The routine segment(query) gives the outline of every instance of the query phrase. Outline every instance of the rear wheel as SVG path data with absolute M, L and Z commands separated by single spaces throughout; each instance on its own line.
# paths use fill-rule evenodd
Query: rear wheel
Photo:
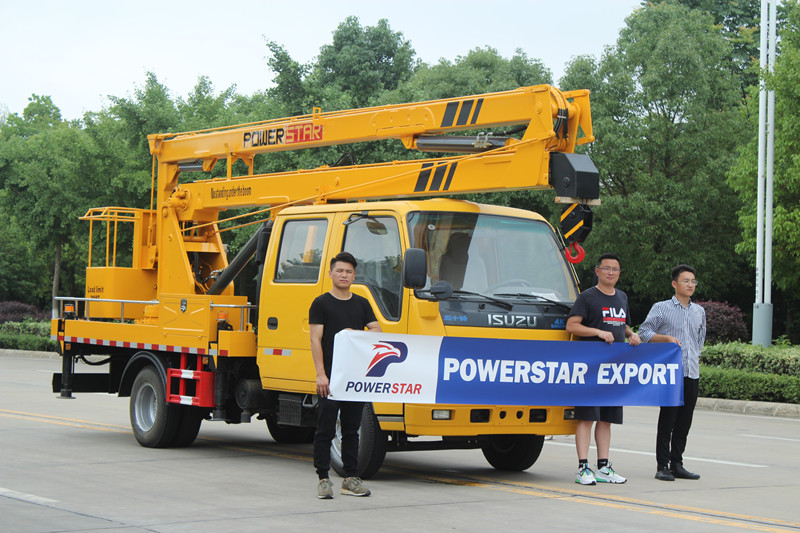
M 359 432 L 359 446 L 357 476 L 363 479 L 368 479 L 375 475 L 382 465 L 386 455 L 387 439 L 387 434 L 381 430 L 378 420 L 371 403 L 366 403 L 363 410 L 361 425 Z M 331 466 L 338 475 L 345 477 L 341 448 L 342 443 L 341 424 L 337 418 L 336 431 L 331 447 Z
M 180 419 L 174 440 L 172 444 L 173 447 L 184 447 L 191 446 L 198 434 L 203 420 L 206 414 L 207 410 L 202 408 L 190 406 L 178 406 Z
M 172 446 L 179 424 L 180 414 L 177 405 L 167 404 L 165 386 L 159 375 L 153 366 L 145 366 L 139 373 L 133 383 L 130 400 L 130 417 L 132 429 L 136 439 L 142 446 L 155 448 Z
M 544 436 L 540 435 L 492 435 L 482 447 L 483 454 L 489 463 L 496 469 L 506 471 L 521 471 L 530 468 L 538 458 L 544 445 Z
M 294 426 L 283 425 L 278 423 L 276 415 L 268 415 L 266 418 L 266 423 L 270 433 L 275 441 L 279 443 L 293 444 L 304 443 L 309 443 L 313 442 L 315 428 L 311 428 Z

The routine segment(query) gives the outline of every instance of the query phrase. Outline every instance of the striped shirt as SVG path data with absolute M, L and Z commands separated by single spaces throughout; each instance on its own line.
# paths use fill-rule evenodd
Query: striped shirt
M 649 342 L 655 334 L 669 335 L 678 339 L 681 345 L 684 371 L 684 377 L 699 379 L 699 359 L 706 336 L 706 320 L 704 308 L 698 304 L 690 302 L 685 308 L 674 295 L 670 300 L 660 301 L 653 305 L 646 319 L 639 329 L 638 333 L 643 342 Z

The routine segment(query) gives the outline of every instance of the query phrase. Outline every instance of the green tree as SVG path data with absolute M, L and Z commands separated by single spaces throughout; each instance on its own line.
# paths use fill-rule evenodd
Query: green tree
M 453 61 L 442 59 L 434 65 L 421 64 L 412 79 L 398 88 L 389 98 L 394 103 L 448 98 L 466 95 L 508 90 L 523 86 L 552 83 L 552 73 L 537 59 L 531 59 L 519 48 L 511 59 L 503 58 L 496 49 L 488 47 L 471 49 L 465 56 L 459 56 Z
M 786 316 L 784 326 L 796 342 L 800 337 L 793 317 L 800 309 L 800 300 L 797 296 L 800 290 L 800 277 L 796 274 L 800 268 L 800 159 L 800 90 L 796 81 L 800 78 L 800 6 L 795 0 L 787 4 L 787 22 L 781 29 L 781 54 L 776 58 L 775 73 L 767 78 L 767 87 L 775 91 L 775 125 L 773 245 L 772 268 L 774 285 L 782 292 L 791 313 Z M 737 215 L 743 236 L 735 249 L 753 265 L 755 258 L 757 210 L 758 141 L 754 137 L 743 149 L 736 163 L 729 174 L 729 182 L 742 199 L 742 207 Z M 758 105 L 757 91 L 753 89 L 750 104 L 751 129 L 757 131 Z
M 267 65 L 275 75 L 272 80 L 275 86 L 268 90 L 267 94 L 281 110 L 274 118 L 282 116 L 295 116 L 309 113 L 309 98 L 306 78 L 310 69 L 310 65 L 303 65 L 292 59 L 285 47 L 274 41 L 267 41 L 266 45 L 270 53 Z
M 108 98 L 111 103 L 109 113 L 120 121 L 124 129 L 122 133 L 133 148 L 138 150 L 145 167 L 149 168 L 150 157 L 147 134 L 174 132 L 182 131 L 182 123 L 179 111 L 167 87 L 160 83 L 154 73 L 148 72 L 144 88 L 137 88 L 133 98 L 124 98 L 111 95 Z
M 213 84 L 209 78 L 201 75 L 191 93 L 185 98 L 178 98 L 176 105 L 180 118 L 181 128 L 188 131 L 231 125 L 236 123 L 230 105 L 236 93 L 235 86 L 229 87 L 218 94 L 215 93 Z
M 596 209 L 595 228 L 589 242 L 590 256 L 581 269 L 585 283 L 589 283 L 593 259 L 603 251 L 617 251 L 626 270 L 621 287 L 632 293 L 632 305 L 642 314 L 652 301 L 669 295 L 666 279 L 670 268 L 680 261 L 693 264 L 702 274 L 701 298 L 727 299 L 732 296 L 732 287 L 743 287 L 742 279 L 751 280 L 744 262 L 733 251 L 739 237 L 734 218 L 740 202 L 723 177 L 733 163 L 738 146 L 748 138 L 739 104 L 738 81 L 728 68 L 732 45 L 725 39 L 710 16 L 671 2 L 641 8 L 629 16 L 615 46 L 607 49 L 592 75 L 593 61 L 579 57 L 567 67 L 566 85 L 573 87 L 591 77 L 596 77 L 592 106 L 596 141 L 588 148 L 601 173 L 603 205 Z
M 50 261 L 42 255 L 37 253 L 29 239 L 29 231 L 19 226 L 14 216 L 4 208 L 0 210 L 0 224 L 4 230 L 0 234 L 0 301 L 17 301 L 34 304 L 39 308 L 45 308 L 49 300 L 49 292 L 48 288 L 50 275 L 49 270 Z
M 311 80 L 316 96 L 324 96 L 323 100 L 340 102 L 338 109 L 361 107 L 377 104 L 383 92 L 393 90 L 410 78 L 415 66 L 413 48 L 400 32 L 392 31 L 386 19 L 380 19 L 375 27 L 362 27 L 357 17 L 350 16 L 339 25 L 333 35 L 332 43 L 321 47 L 317 61 L 311 72 Z
M 286 115 L 309 114 L 313 107 L 319 107 L 324 111 L 330 111 L 376 105 L 384 101 L 383 96 L 386 92 L 394 90 L 412 77 L 417 64 L 414 50 L 401 33 L 392 30 L 387 20 L 381 18 L 375 26 L 361 26 L 358 18 L 352 16 L 345 19 L 333 33 L 332 43 L 322 46 L 314 63 L 304 65 L 293 60 L 283 46 L 273 40 L 266 43 L 270 56 L 267 64 L 275 74 L 273 81 L 275 85 L 268 93 L 282 108 Z
M 78 122 L 62 122 L 59 109 L 52 104 L 51 98 L 33 95 L 22 116 L 12 114 L 1 130 L 2 138 L 0 145 L 0 204 L 7 213 L 13 213 L 19 227 L 23 228 L 36 254 L 53 259 L 52 295 L 57 296 L 60 283 L 62 253 L 75 237 L 78 219 L 91 204 L 97 184 L 93 182 L 92 163 L 96 156 L 96 148 L 89 137 L 85 135 Z
M 393 31 L 386 20 L 380 20 L 376 26 L 361 26 L 357 17 L 348 17 L 335 30 L 331 44 L 322 46 L 319 55 L 313 63 L 302 65 L 292 59 L 282 45 L 271 41 L 266 43 L 271 55 L 267 64 L 275 72 L 274 87 L 268 91 L 268 96 L 281 112 L 271 115 L 274 117 L 310 114 L 315 106 L 324 112 L 384 104 L 390 100 L 388 95 L 411 79 L 416 67 L 413 48 L 401 33 Z M 403 148 L 395 141 L 386 141 L 281 153 L 268 156 L 268 160 L 257 167 L 262 173 L 298 168 L 312 168 L 325 164 L 375 162 L 407 157 Z
M 62 122 L 60 110 L 53 104 L 51 96 L 43 96 L 34 94 L 29 98 L 29 102 L 23 112 L 21 117 L 15 113 L 7 116 L 5 122 L 5 126 L 11 129 L 6 130 L 4 137 L 13 134 L 22 137 L 28 137 L 37 133 L 43 129 L 49 127 L 54 126 Z
M 675 2 L 694 10 L 702 11 L 712 16 L 716 27 L 730 43 L 732 48 L 729 58 L 729 67 L 733 76 L 740 80 L 739 89 L 741 98 L 746 98 L 748 88 L 758 83 L 758 72 L 757 61 L 759 57 L 760 29 L 760 2 L 749 0 L 733 0 L 721 2 L 717 0 L 660 0 L 668 2 Z M 642 1 L 643 6 L 651 3 Z

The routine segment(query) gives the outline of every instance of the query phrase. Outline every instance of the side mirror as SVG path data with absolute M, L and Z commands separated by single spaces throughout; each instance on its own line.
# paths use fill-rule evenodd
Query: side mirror
M 445 300 L 450 298 L 453 294 L 453 286 L 447 281 L 442 280 L 436 283 L 431 287 L 430 291 L 432 296 L 437 300 Z
M 402 267 L 402 272 L 403 286 L 407 288 L 420 289 L 426 285 L 427 279 L 427 255 L 424 250 L 417 248 L 410 248 L 406 250 Z
M 373 234 L 378 235 L 385 235 L 389 233 L 385 225 L 379 221 L 374 219 L 367 219 L 366 224 L 367 229 Z

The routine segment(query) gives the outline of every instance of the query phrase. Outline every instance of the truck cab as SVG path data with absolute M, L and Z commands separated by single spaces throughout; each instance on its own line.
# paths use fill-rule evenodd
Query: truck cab
M 261 286 L 258 328 L 258 366 L 263 389 L 283 391 L 281 402 L 293 402 L 297 409 L 279 409 L 277 425 L 301 427 L 303 409 L 312 410 L 316 379 L 309 343 L 308 307 L 313 299 L 333 287 L 327 271 L 330 259 L 341 251 L 351 252 L 358 261 L 353 292 L 367 298 L 384 332 L 406 334 L 539 340 L 569 340 L 565 330 L 567 314 L 578 293 L 575 275 L 563 252 L 563 246 L 552 227 L 539 215 L 527 211 L 449 199 L 372 202 L 289 208 L 276 217 L 264 263 Z M 415 449 L 415 436 L 440 437 L 441 447 L 480 447 L 492 457 L 502 438 L 504 465 L 515 461 L 515 470 L 529 467 L 531 445 L 540 448 L 544 435 L 574 432 L 571 409 L 564 407 L 398 404 L 371 404 L 368 414 L 377 427 L 372 442 L 363 439 L 366 457 L 386 450 Z M 424 285 L 414 288 L 404 281 L 403 257 L 409 249 L 425 257 L 423 268 Z M 437 446 L 436 440 L 420 439 L 426 450 Z M 375 472 L 362 470 L 364 478 Z

